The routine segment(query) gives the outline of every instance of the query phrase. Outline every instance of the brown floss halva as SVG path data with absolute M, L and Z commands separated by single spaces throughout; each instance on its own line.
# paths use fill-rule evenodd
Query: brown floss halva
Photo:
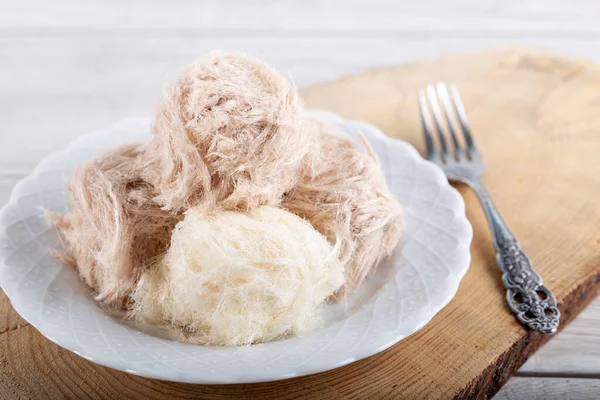
M 131 295 L 142 271 L 155 267 L 168 249 L 173 228 L 183 218 L 185 210 L 203 208 L 211 212 L 216 209 L 247 211 L 260 206 L 280 206 L 305 219 L 333 245 L 341 245 L 340 259 L 345 263 L 345 283 L 338 296 L 354 289 L 382 259 L 392 252 L 399 239 L 400 206 L 388 189 L 378 161 L 365 141 L 366 152 L 360 152 L 337 128 L 308 120 L 302 116 L 303 106 L 294 86 L 262 62 L 243 54 L 213 52 L 188 68 L 178 80 L 167 86 L 155 116 L 152 137 L 148 142 L 121 146 L 105 153 L 78 167 L 68 182 L 71 210 L 64 215 L 50 214 L 50 219 L 63 235 L 64 247 L 58 253 L 77 268 L 84 280 L 95 292 L 97 300 L 111 311 L 125 313 L 132 308 Z

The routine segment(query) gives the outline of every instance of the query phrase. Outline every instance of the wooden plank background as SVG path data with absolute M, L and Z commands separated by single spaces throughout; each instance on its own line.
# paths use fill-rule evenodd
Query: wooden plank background
M 338 0 L 243 1 L 126 1 L 30 0 L 18 1 L 0 0 L 0 205 L 5 203 L 15 182 L 27 174 L 44 155 L 61 148 L 78 135 L 107 126 L 124 117 L 151 113 L 160 93 L 162 82 L 174 76 L 182 66 L 211 49 L 242 50 L 259 56 L 292 78 L 300 86 L 326 81 L 367 69 L 452 53 L 516 44 L 535 46 L 600 61 L 600 3 L 594 0 L 454 0 L 422 0 L 418 2 Z M 599 391 L 600 379 L 600 299 L 584 310 L 576 320 L 532 357 L 495 398 L 523 398 L 524 392 L 539 398 L 562 395 L 583 398 Z M 17 316 L 0 316 L 0 333 L 22 325 Z

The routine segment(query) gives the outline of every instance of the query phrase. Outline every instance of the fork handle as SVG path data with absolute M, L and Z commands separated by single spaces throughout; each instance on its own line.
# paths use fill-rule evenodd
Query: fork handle
M 520 321 L 531 328 L 544 334 L 552 334 L 557 331 L 560 321 L 560 313 L 554 296 L 549 289 L 544 286 L 541 278 L 533 269 L 529 257 L 522 251 L 518 242 L 506 224 L 486 189 L 480 179 L 474 179 L 466 182 L 475 192 L 484 210 L 491 229 L 494 243 L 497 253 L 497 262 L 503 273 L 503 282 L 507 290 L 506 299 L 510 308 Z

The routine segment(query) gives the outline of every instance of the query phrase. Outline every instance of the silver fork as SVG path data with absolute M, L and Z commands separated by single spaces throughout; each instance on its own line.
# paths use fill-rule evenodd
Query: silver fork
M 480 178 L 484 171 L 484 165 L 471 134 L 462 102 L 456 86 L 439 83 L 435 85 L 428 85 L 425 90 L 421 89 L 418 94 L 424 137 L 426 144 L 427 158 L 439 166 L 444 172 L 449 180 L 462 182 L 468 185 L 476 194 L 484 210 L 491 229 L 494 243 L 497 253 L 497 262 L 503 273 L 503 281 L 507 290 L 506 299 L 510 308 L 521 322 L 531 328 L 544 334 L 552 334 L 557 331 L 560 321 L 560 314 L 554 295 L 544 286 L 540 277 L 533 269 L 530 259 L 521 249 L 518 242 L 501 216 Z M 461 133 L 465 144 L 464 148 L 459 142 L 457 131 Z M 438 145 L 434 144 L 434 130 Z M 451 143 L 447 141 L 448 135 Z

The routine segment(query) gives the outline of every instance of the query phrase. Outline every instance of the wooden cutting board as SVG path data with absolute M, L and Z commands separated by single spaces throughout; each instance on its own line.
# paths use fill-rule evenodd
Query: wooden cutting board
M 507 49 L 419 62 L 391 68 L 381 69 L 302 90 L 307 106 L 330 110 L 350 119 L 365 120 L 379 127 L 387 134 L 405 140 L 423 151 L 416 98 L 417 88 L 441 80 L 458 84 L 479 146 L 487 167 L 484 179 L 497 204 L 548 286 L 557 297 L 565 325 L 592 299 L 600 285 L 600 67 L 587 62 L 535 51 Z M 468 217 L 473 226 L 472 264 L 453 300 L 423 329 L 384 352 L 336 370 L 310 376 L 271 383 L 219 386 L 178 384 L 140 378 L 96 365 L 54 345 L 16 315 L 4 295 L 0 295 L 0 354 L 0 398 L 132 398 L 241 398 L 272 399 L 403 398 L 409 399 L 490 397 L 548 337 L 528 331 L 517 322 L 505 304 L 503 287 L 486 221 L 473 193 L 464 187 L 458 187 L 466 201 Z

